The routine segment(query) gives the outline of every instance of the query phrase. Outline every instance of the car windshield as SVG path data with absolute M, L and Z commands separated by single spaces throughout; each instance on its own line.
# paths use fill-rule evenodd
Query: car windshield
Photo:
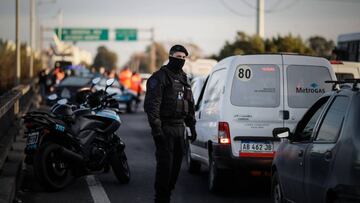
M 68 77 L 64 79 L 60 84 L 60 86 L 84 86 L 90 83 L 91 78 L 77 77 Z

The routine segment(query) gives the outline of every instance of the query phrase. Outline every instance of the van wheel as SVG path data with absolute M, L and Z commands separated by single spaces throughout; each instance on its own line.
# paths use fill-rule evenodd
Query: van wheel
M 271 191 L 271 197 L 273 202 L 276 203 L 283 203 L 284 201 L 283 194 L 281 186 L 277 172 L 274 172 L 273 176 L 272 174 Z
M 214 193 L 219 192 L 220 187 L 221 189 L 222 177 L 223 175 L 221 169 L 219 169 L 217 164 L 215 160 L 211 157 L 210 156 L 209 163 L 209 177 L 208 186 L 210 191 Z
M 190 145 L 189 141 L 187 141 L 186 159 L 187 168 L 189 173 L 194 174 L 199 173 L 201 169 L 201 163 L 191 158 L 191 150 L 189 145 Z

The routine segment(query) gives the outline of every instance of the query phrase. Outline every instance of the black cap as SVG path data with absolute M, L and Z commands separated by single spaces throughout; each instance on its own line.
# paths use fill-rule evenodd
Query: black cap
M 180 45 L 175 45 L 171 47 L 170 51 L 170 55 L 171 55 L 176 52 L 181 52 L 185 53 L 186 56 L 188 56 L 188 52 L 185 48 L 184 46 Z

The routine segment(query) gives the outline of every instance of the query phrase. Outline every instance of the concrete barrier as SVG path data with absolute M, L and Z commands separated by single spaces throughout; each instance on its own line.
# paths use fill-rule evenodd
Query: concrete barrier
M 22 125 L 21 116 L 28 111 L 32 104 L 32 100 L 36 94 L 36 82 L 25 85 L 20 85 L 10 90 L 1 96 L 0 97 L 0 202 L 13 202 L 18 184 L 18 178 L 23 158 L 23 148 L 25 145 L 25 140 L 22 136 Z

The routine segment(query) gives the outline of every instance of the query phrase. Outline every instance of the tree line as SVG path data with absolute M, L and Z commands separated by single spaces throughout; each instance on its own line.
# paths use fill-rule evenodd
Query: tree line
M 290 34 L 283 36 L 278 35 L 274 37 L 266 39 L 263 39 L 257 35 L 247 35 L 246 33 L 239 31 L 236 36 L 233 42 L 226 41 L 221 49 L 218 54 L 211 55 L 210 57 L 215 59 L 220 60 L 229 56 L 236 55 L 250 54 L 265 53 L 273 53 L 286 52 L 297 53 L 307 55 L 317 56 L 324 57 L 328 59 L 332 58 L 332 52 L 335 48 L 335 44 L 332 40 L 328 40 L 321 36 L 313 36 L 304 41 L 300 36 L 294 36 Z
M 328 59 L 332 58 L 332 52 L 335 48 L 335 44 L 332 40 L 328 40 L 321 36 L 313 36 L 304 41 L 300 36 L 295 36 L 291 34 L 283 36 L 278 35 L 274 37 L 266 39 L 262 39 L 257 35 L 249 35 L 244 32 L 238 31 L 233 42 L 226 41 L 218 54 L 214 54 L 208 57 L 205 57 L 201 54 L 197 54 L 196 51 L 191 51 L 192 59 L 201 58 L 212 58 L 219 61 L 224 58 L 234 55 L 254 54 L 263 53 L 272 53 L 287 52 L 324 57 Z M 102 67 L 109 71 L 116 69 L 118 59 L 118 55 L 104 46 L 100 46 L 97 50 L 93 65 L 97 70 Z M 149 72 L 150 60 L 150 45 L 145 48 L 144 52 L 134 53 L 126 64 L 126 66 L 133 70 L 141 72 Z M 155 62 L 157 68 L 161 66 L 168 58 L 168 52 L 160 42 L 156 42 L 152 45 L 155 46 L 156 61 Z M 190 45 L 194 47 L 192 50 L 201 50 L 194 44 Z
M 5 40 L 0 39 L 0 95 L 13 87 L 14 87 L 16 79 L 16 54 L 15 43 Z M 20 80 L 25 81 L 30 79 L 29 75 L 30 61 L 30 49 L 26 43 L 22 43 L 20 48 L 21 68 L 21 76 Z M 34 70 L 33 68 L 34 77 L 36 77 L 38 72 L 42 69 L 41 57 L 40 53 L 31 53 L 35 55 L 34 56 Z

